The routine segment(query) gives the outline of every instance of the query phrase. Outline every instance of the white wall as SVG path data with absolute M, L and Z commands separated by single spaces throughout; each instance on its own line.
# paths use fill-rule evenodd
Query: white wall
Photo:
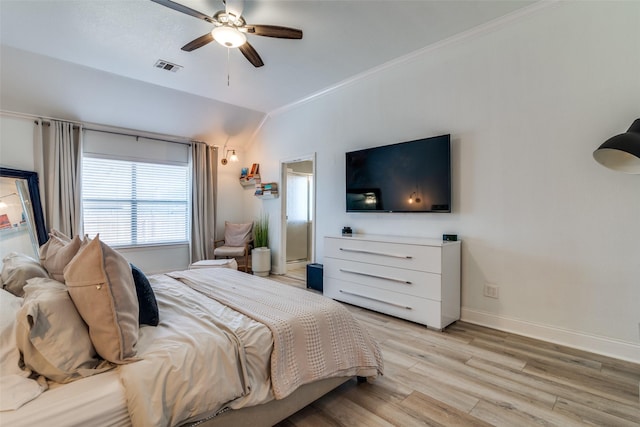
M 35 171 L 33 144 L 34 126 L 34 121 L 10 117 L 0 116 L 0 166 L 21 170 Z
M 323 262 L 322 236 L 336 234 L 347 224 L 359 233 L 431 236 L 457 232 L 463 241 L 462 290 L 463 319 L 640 362 L 640 226 L 640 177 L 609 171 L 592 160 L 592 151 L 607 138 L 625 130 L 640 113 L 640 2 L 568 2 L 531 7 L 530 12 L 444 43 L 270 117 L 247 154 L 261 163 L 262 178 L 277 179 L 280 160 L 317 151 L 317 260 Z M 453 134 L 453 214 L 346 214 L 344 200 L 344 152 L 352 150 L 442 134 Z M 280 217 L 280 203 L 246 201 L 247 209 L 266 209 L 274 217 Z M 497 284 L 500 292 L 498 300 L 482 296 L 485 283 Z M 270 243 L 276 255 L 281 248 L 278 240 Z

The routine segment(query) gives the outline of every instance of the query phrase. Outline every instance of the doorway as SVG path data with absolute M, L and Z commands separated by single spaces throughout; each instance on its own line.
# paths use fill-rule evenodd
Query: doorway
M 282 165 L 282 181 L 285 185 L 282 191 L 282 199 L 283 207 L 282 240 L 283 246 L 281 263 L 284 267 L 284 274 L 291 277 L 302 280 L 306 280 L 306 265 L 313 262 L 315 254 L 315 155 L 284 161 Z

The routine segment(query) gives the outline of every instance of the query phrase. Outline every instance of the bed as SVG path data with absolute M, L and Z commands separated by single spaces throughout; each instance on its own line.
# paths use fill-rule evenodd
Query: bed
M 23 298 L 8 292 L 5 277 L 6 261 L 2 273 L 4 288 L 1 292 L 3 353 L 0 383 L 0 424 L 13 426 L 54 425 L 130 426 L 201 425 L 266 426 L 275 424 L 339 385 L 355 377 L 373 379 L 384 372 L 382 358 L 377 344 L 366 330 L 339 303 L 307 291 L 227 268 L 216 268 L 179 271 L 147 277 L 159 318 L 157 326 L 138 325 L 133 350 L 124 348 L 133 338 L 125 336 L 132 319 L 117 312 L 119 302 L 110 302 L 125 333 L 120 338 L 114 361 L 102 358 L 116 339 L 101 344 L 92 332 L 110 315 L 102 314 L 97 327 L 95 317 L 102 312 L 93 305 L 90 310 L 82 309 L 82 292 L 90 292 L 92 301 L 110 285 L 112 275 L 104 266 L 116 258 L 124 266 L 121 256 L 96 239 L 84 239 L 62 269 L 39 262 L 48 277 L 22 277 L 25 283 Z M 70 302 L 87 326 L 89 338 L 95 349 L 92 361 L 70 368 L 62 363 L 66 376 L 60 377 L 60 368 L 43 367 L 47 381 L 29 363 L 15 374 L 16 354 L 24 359 L 34 351 L 28 346 L 34 346 L 46 353 L 50 347 L 41 347 L 51 336 L 34 337 L 34 326 L 24 322 L 25 309 L 35 318 L 33 306 L 37 301 L 40 315 L 52 324 L 57 321 L 54 309 L 46 318 L 41 293 L 54 294 L 56 310 L 64 300 L 66 312 L 73 312 Z M 5 404 L 18 399 L 27 381 L 36 397 L 8 411 Z M 54 346 L 71 349 L 82 334 L 76 331 L 72 338 L 64 337 L 66 330 L 57 334 Z M 6 343 L 13 340 L 21 344 L 7 356 Z M 101 278 L 86 278 L 87 272 L 104 269 Z M 144 301 L 138 300 L 137 322 L 145 309 Z M 91 259 L 89 246 L 102 254 Z M 29 338 L 25 340 L 25 328 L 31 328 Z M 142 292 L 129 281 L 139 297 Z M 64 239 L 61 248 L 72 244 Z M 52 276 L 66 281 L 64 286 Z M 11 327 L 11 315 L 17 319 Z

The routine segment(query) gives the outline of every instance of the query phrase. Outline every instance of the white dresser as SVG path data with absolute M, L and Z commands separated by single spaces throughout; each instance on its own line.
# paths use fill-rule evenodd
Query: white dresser
M 324 241 L 323 292 L 325 296 L 341 301 L 412 321 L 440 330 L 460 318 L 460 242 L 445 242 L 433 239 L 360 234 L 362 235 L 326 237 Z

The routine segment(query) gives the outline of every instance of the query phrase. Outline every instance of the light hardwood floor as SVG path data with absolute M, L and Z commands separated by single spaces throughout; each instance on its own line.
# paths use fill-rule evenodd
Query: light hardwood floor
M 280 423 L 277 427 L 370 426 L 582 426 L 640 426 L 640 365 L 618 360 L 463 322 L 457 322 L 441 332 L 427 329 L 423 326 L 349 305 L 345 305 L 371 332 L 379 342 L 385 361 L 384 375 L 369 384 L 358 384 L 352 380 Z M 304 280 L 281 276 L 271 276 L 270 278 L 293 286 L 306 287 Z

